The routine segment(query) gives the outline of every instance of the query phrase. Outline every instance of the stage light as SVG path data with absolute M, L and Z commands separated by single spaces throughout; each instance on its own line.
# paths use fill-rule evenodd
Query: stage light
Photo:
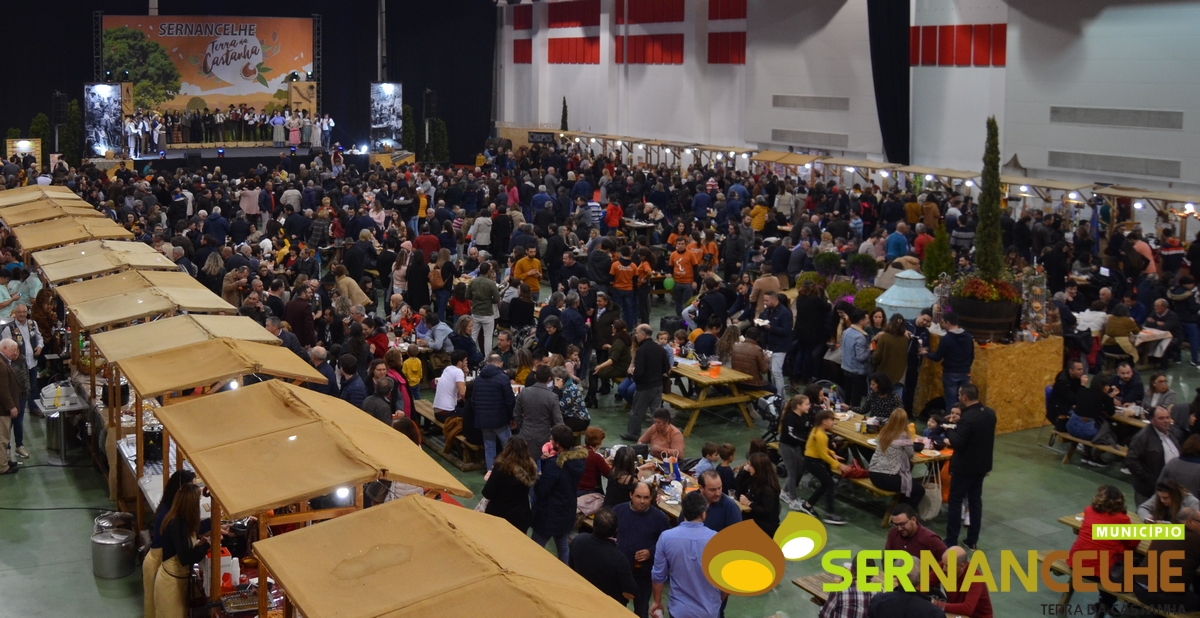
M 217 151 L 217 155 L 219 159 L 224 157 L 224 152 L 225 152 L 223 148 L 218 148 Z
M 856 172 L 856 168 L 852 166 L 846 168 L 849 173 L 854 173 Z
M 1020 186 L 1020 191 L 1023 192 L 1028 192 L 1029 188 L 1027 187 L 1029 186 L 1024 185 Z
M 965 181 L 965 185 L 968 187 L 973 187 L 974 185 L 974 181 L 969 179 Z
M 1141 209 L 1145 206 L 1144 205 L 1143 203 L 1139 201 L 1134 203 L 1134 207 L 1137 209 Z
M 1068 198 L 1073 200 L 1078 198 L 1078 193 L 1074 192 L 1071 192 L 1068 194 Z
M 928 173 L 925 177 L 926 182 L 927 181 L 931 181 L 934 179 L 933 175 L 929 174 Z
M 890 173 L 886 170 L 880 170 L 879 173 L 880 176 L 886 178 L 890 176 Z
M 111 71 L 105 71 L 105 75 L 106 81 L 111 81 Z
M 290 149 L 290 153 L 292 157 L 295 157 L 296 155 L 296 150 L 297 150 L 295 146 L 292 146 Z
M 340 152 L 344 152 L 344 147 L 339 144 L 338 143 L 337 150 Z
M 130 73 L 127 69 L 123 73 L 124 79 L 129 82 L 130 77 Z
M 165 150 L 160 150 L 159 153 L 160 159 L 165 160 L 166 156 Z
M 312 81 L 313 75 L 314 74 L 310 71 L 306 73 L 306 80 L 308 81 Z

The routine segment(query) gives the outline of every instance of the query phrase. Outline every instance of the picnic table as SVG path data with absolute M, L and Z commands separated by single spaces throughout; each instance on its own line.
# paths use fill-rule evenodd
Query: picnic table
M 645 222 L 630 218 L 624 218 L 623 221 L 626 227 L 637 230 L 642 230 L 655 228 L 658 224 L 655 222 Z
M 1147 348 L 1143 354 L 1144 357 L 1163 357 L 1172 340 L 1171 332 L 1145 327 L 1133 337 L 1133 345 L 1141 351 L 1144 344 Z
M 822 589 L 825 584 L 841 583 L 842 577 L 825 572 L 793 579 L 791 583 L 810 594 L 810 601 L 819 606 L 825 605 L 830 594 Z M 947 613 L 945 618 L 969 618 L 960 615 Z M 879 575 L 871 577 L 869 581 L 874 582 L 882 581 Z
M 845 420 L 836 420 L 831 432 L 841 437 L 855 445 L 871 451 L 875 450 L 876 446 L 872 441 L 877 438 L 879 434 L 864 434 L 855 430 L 855 424 L 865 419 L 861 414 L 854 413 Z M 912 464 L 934 464 L 949 460 L 953 454 L 952 449 L 944 449 L 936 456 L 926 456 L 917 451 L 912 458 Z
M 663 401 L 678 409 L 693 411 L 683 431 L 684 437 L 689 436 L 697 420 L 701 408 L 724 405 L 737 405 L 748 427 L 753 428 L 753 420 L 746 405 L 764 395 L 764 391 L 754 391 L 740 392 L 738 384 L 750 380 L 752 376 L 722 366 L 718 375 L 714 378 L 708 370 L 701 370 L 698 365 L 679 363 L 671 371 L 672 375 L 689 379 L 700 388 L 700 394 L 696 400 L 669 392 L 664 392 L 662 397 Z M 708 398 L 708 390 L 715 386 L 722 386 L 730 389 L 731 395 Z

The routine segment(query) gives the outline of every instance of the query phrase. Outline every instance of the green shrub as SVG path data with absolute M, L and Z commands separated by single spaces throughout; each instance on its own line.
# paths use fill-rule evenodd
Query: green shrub
M 857 292 L 857 287 L 854 283 L 845 281 L 830 283 L 826 289 L 827 296 L 832 303 L 847 297 L 853 297 Z
M 855 296 L 853 304 L 858 308 L 866 312 L 873 311 L 876 307 L 876 299 L 883 293 L 882 289 L 874 287 L 867 287 L 858 291 Z
M 800 274 L 796 280 L 796 287 L 800 287 L 806 283 L 810 282 L 815 285 L 823 287 L 827 285 L 827 279 L 816 272 L 808 271 Z
M 817 255 L 814 259 L 815 270 L 821 275 L 828 279 L 840 273 L 841 269 L 841 258 L 837 253 L 831 252 L 824 252 Z
M 879 269 L 879 263 L 873 255 L 868 255 L 859 253 L 855 253 L 847 259 L 846 270 L 849 275 L 860 282 L 869 282 L 875 277 Z

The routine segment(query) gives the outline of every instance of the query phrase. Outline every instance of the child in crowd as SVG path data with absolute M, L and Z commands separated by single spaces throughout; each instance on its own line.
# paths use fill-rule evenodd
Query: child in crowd
M 452 310 L 455 320 L 462 315 L 469 315 L 471 312 L 471 303 L 467 296 L 467 284 L 462 281 L 454 285 L 451 298 L 447 306 Z
M 936 450 L 941 450 L 945 448 L 946 442 L 946 435 L 943 427 L 945 420 L 943 416 L 934 414 L 930 416 L 927 422 L 927 428 L 923 436 L 930 441 L 930 447 Z
M 734 469 L 736 473 L 734 485 L 729 488 L 724 488 L 727 494 L 730 489 L 734 489 L 739 497 L 749 491 L 752 480 L 749 472 L 744 469 L 744 464 Z M 752 454 L 759 453 L 770 453 L 766 442 L 762 437 L 751 438 L 746 457 L 747 462 Z
M 736 478 L 732 466 L 732 462 L 736 453 L 736 447 L 730 443 L 724 443 L 718 447 L 718 454 L 720 458 L 720 464 L 715 469 L 721 478 L 722 482 L 723 491 L 728 492 L 735 489 L 736 483 Z
M 574 345 L 568 345 L 566 351 L 565 361 L 563 365 L 568 371 L 574 379 L 579 380 L 577 370 L 580 365 L 580 351 L 578 347 Z
M 415 345 L 410 345 L 407 350 L 407 357 L 402 366 L 402 374 L 407 382 L 411 398 L 414 402 L 420 399 L 420 387 L 423 377 L 423 367 L 422 362 L 418 355 L 418 347 Z
M 686 330 L 680 329 L 674 333 L 675 344 L 674 345 L 674 357 L 679 358 L 691 358 L 694 349 L 690 341 Z
M 808 439 L 813 427 L 813 415 L 809 413 L 811 405 L 809 398 L 804 395 L 798 395 L 787 401 L 780 419 L 779 436 L 779 446 L 782 459 L 788 474 L 784 487 L 783 501 L 793 510 L 801 510 L 797 492 L 797 487 L 805 471 L 804 453 Z
M 664 330 L 657 333 L 656 340 L 664 349 L 667 353 L 669 366 L 674 366 L 674 347 L 671 342 L 671 335 L 666 331 Z
M 815 414 L 814 426 L 807 439 L 804 452 L 804 467 L 821 485 L 809 498 L 798 505 L 802 511 L 815 516 L 814 503 L 825 497 L 828 509 L 821 520 L 825 523 L 832 525 L 845 525 L 848 521 L 835 513 L 835 495 L 836 487 L 834 474 L 840 475 L 843 459 L 830 448 L 829 443 L 828 431 L 833 427 L 835 420 L 834 414 L 826 409 Z
M 693 476 L 697 477 L 701 474 L 706 471 L 715 469 L 717 464 L 720 460 L 719 453 L 719 446 L 713 442 L 706 442 L 703 446 L 701 452 L 702 457 L 696 466 L 693 472 Z

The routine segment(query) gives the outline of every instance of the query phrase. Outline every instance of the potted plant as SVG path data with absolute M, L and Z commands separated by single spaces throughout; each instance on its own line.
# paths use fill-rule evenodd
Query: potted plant
M 980 342 L 1006 339 L 1017 324 L 1021 312 L 1020 293 L 1011 281 L 1011 276 L 1005 271 L 1003 261 L 1004 256 L 1001 238 L 1001 201 L 999 163 L 998 128 L 994 117 L 988 119 L 981 192 L 977 213 L 978 219 L 975 240 L 975 272 L 958 278 L 951 286 L 950 310 L 958 316 L 961 326 Z
M 831 303 L 835 303 L 840 300 L 848 300 L 852 301 L 858 291 L 857 287 L 853 282 L 845 281 L 840 281 L 829 284 L 826 288 L 826 293 Z
M 797 276 L 796 282 L 796 286 L 799 287 L 809 283 L 822 287 L 826 287 L 827 283 L 826 278 L 815 272 L 811 271 L 806 271 Z
M 827 279 L 831 279 L 840 273 L 841 269 L 841 258 L 836 252 L 824 252 L 818 254 L 813 260 L 816 272 Z
M 861 285 L 867 284 L 873 281 L 879 269 L 879 263 L 874 256 L 859 253 L 855 253 L 847 259 L 846 264 L 847 273 Z
M 876 307 L 876 299 L 883 293 L 882 289 L 874 287 L 867 287 L 861 289 L 855 294 L 853 303 L 857 308 L 867 312 L 873 311 Z

